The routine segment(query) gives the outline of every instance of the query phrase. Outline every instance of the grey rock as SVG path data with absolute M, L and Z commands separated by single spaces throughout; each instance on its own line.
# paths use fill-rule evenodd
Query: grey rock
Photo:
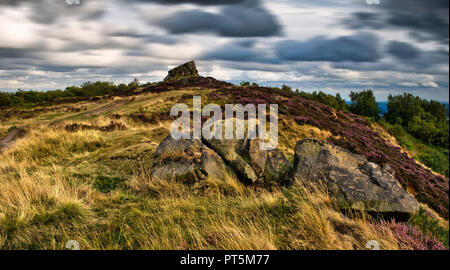
M 403 219 L 415 213 L 419 210 L 419 204 L 415 198 L 404 190 L 392 173 L 385 169 L 381 169 L 379 165 L 370 162 L 363 156 L 353 154 L 345 149 L 326 142 L 313 139 L 308 139 L 297 142 L 295 149 L 295 155 L 293 169 L 293 177 L 309 185 L 311 184 L 321 189 L 327 190 L 332 197 L 336 198 L 339 206 L 344 209 L 348 209 L 379 213 L 393 216 Z
M 193 61 L 186 63 L 175 68 L 169 71 L 168 74 L 164 80 L 165 81 L 174 81 L 186 78 L 199 77 L 198 71 L 196 67 L 196 65 L 194 61 Z
M 183 139 L 175 140 L 169 134 L 161 143 L 156 150 L 154 157 L 156 162 L 152 170 L 152 178 L 155 180 L 168 180 L 173 179 L 185 182 L 192 183 L 210 178 L 214 178 L 220 180 L 226 179 L 228 171 L 225 164 L 221 157 L 203 144 L 200 140 L 190 139 Z
M 277 149 L 269 150 L 261 150 L 260 146 L 263 140 L 258 139 L 252 139 L 247 136 L 243 139 L 205 139 L 199 140 L 191 139 L 187 140 L 183 139 L 177 140 L 168 135 L 157 148 L 155 154 L 155 164 L 152 171 L 152 177 L 155 179 L 175 179 L 188 182 L 194 182 L 206 179 L 208 177 L 220 180 L 225 180 L 227 176 L 236 177 L 243 182 L 248 184 L 262 181 L 267 184 L 273 184 L 279 182 L 281 178 L 290 164 L 286 159 L 283 153 Z
M 267 184 L 271 184 L 281 181 L 280 176 L 290 164 L 281 151 L 277 149 L 269 150 L 261 150 L 261 146 L 262 140 L 257 138 L 255 139 L 248 137 L 248 128 L 246 124 L 244 124 L 246 129 L 244 139 L 203 139 L 204 142 L 221 156 L 226 162 L 238 175 L 241 180 L 246 183 L 254 183 L 261 180 Z M 231 121 L 241 121 L 246 122 L 243 120 L 235 119 Z M 222 126 L 225 127 L 225 121 Z

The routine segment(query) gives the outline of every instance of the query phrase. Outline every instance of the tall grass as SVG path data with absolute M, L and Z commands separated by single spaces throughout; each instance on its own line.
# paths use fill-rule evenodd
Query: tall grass
M 306 189 L 297 183 L 288 188 L 268 190 L 244 185 L 232 177 L 223 181 L 208 179 L 192 185 L 186 185 L 176 181 L 156 181 L 151 178 L 150 168 L 154 161 L 152 155 L 157 145 L 168 133 L 166 121 L 151 125 L 121 119 L 120 123 L 127 125 L 127 131 L 102 132 L 98 130 L 68 132 L 62 127 L 75 121 L 62 122 L 52 127 L 36 126 L 23 138 L 19 139 L 13 147 L 0 154 L 0 249 L 64 249 L 68 240 L 79 241 L 81 249 L 306 249 L 365 249 L 366 241 L 377 240 L 383 249 L 399 249 L 393 233 L 380 232 L 375 228 L 371 219 L 363 215 L 343 215 L 326 194 Z M 298 136 L 317 136 L 325 138 L 332 135 L 317 128 L 282 122 L 281 144 L 292 149 Z M 110 119 L 100 117 L 77 122 L 95 125 L 106 125 Z

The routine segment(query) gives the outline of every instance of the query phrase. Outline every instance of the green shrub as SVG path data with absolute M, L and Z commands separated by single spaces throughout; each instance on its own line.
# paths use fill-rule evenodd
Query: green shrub
M 381 112 L 371 89 L 359 92 L 351 92 L 350 95 L 352 102 L 350 106 L 350 111 L 353 113 L 372 118 L 376 119 L 380 119 L 380 114 Z
M 388 123 L 382 119 L 379 123 L 395 137 L 401 146 L 407 149 L 413 153 L 415 153 L 414 157 L 436 172 L 437 172 L 446 176 L 449 177 L 449 149 L 447 148 L 427 144 L 416 138 L 407 132 L 403 126 L 399 124 L 392 125 Z
M 444 147 L 448 149 L 449 143 L 449 122 L 446 115 L 447 111 L 445 105 L 435 101 L 430 101 L 416 97 L 411 94 L 404 93 L 403 95 L 394 96 L 390 95 L 388 98 L 388 111 L 384 117 L 389 123 L 402 125 L 408 132 L 425 143 Z
M 449 231 L 440 225 L 438 221 L 427 214 L 425 208 L 420 208 L 419 213 L 415 215 L 409 220 L 409 224 L 418 226 L 423 232 L 431 234 L 440 240 L 444 244 L 446 248 L 449 248 Z

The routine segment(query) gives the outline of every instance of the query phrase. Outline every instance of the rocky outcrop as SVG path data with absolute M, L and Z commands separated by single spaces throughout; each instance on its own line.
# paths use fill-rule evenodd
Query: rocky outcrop
M 248 136 L 249 133 L 246 121 L 237 119 L 233 119 L 223 121 L 222 126 L 225 127 L 225 121 L 234 121 L 235 125 L 239 120 L 245 128 L 245 135 L 243 139 L 203 139 L 204 143 L 220 155 L 225 161 L 238 175 L 241 180 L 246 183 L 264 182 L 266 184 L 272 184 L 280 182 L 290 164 L 281 151 L 277 149 L 269 150 L 261 150 L 262 139 L 250 139 Z
M 296 143 L 293 171 L 294 178 L 322 189 L 328 190 L 329 194 L 337 199 L 338 205 L 344 209 L 360 210 L 370 212 L 375 212 L 390 215 L 403 219 L 415 213 L 419 210 L 419 205 L 416 199 L 402 188 L 394 176 L 389 171 L 388 165 L 382 169 L 376 164 L 370 162 L 363 156 L 353 154 L 345 149 L 338 147 L 326 142 L 313 139 L 306 139 Z
M 193 78 L 199 77 L 198 71 L 196 67 L 196 65 L 194 61 L 193 61 L 186 63 L 175 68 L 169 71 L 168 74 L 164 80 L 166 82 L 180 80 L 180 79 Z
M 190 182 L 204 179 L 211 177 L 221 180 L 225 179 L 228 170 L 236 174 L 240 181 L 249 184 L 258 182 L 269 184 L 279 183 L 287 173 L 290 164 L 282 152 L 277 149 L 271 150 L 261 150 L 260 146 L 263 140 L 258 139 L 251 139 L 247 136 L 243 139 L 208 139 L 196 140 L 192 139 L 188 140 L 175 140 L 169 135 L 158 147 L 155 154 L 155 160 L 158 162 L 154 165 L 152 176 L 156 179 L 179 179 L 186 180 Z
M 156 163 L 153 168 L 152 173 L 152 178 L 155 180 L 169 180 L 173 179 L 182 181 L 183 182 L 193 183 L 198 181 L 207 179 L 208 177 L 220 180 L 224 180 L 227 176 L 228 172 L 225 164 L 221 157 L 203 144 L 200 140 L 188 139 L 183 139 L 175 140 L 170 135 L 164 139 L 158 147 L 155 153 L 155 157 Z

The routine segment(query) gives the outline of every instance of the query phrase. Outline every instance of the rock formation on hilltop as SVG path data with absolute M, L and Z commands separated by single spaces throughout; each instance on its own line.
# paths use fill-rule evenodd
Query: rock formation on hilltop
M 196 65 L 194 61 L 190 61 L 173 69 L 168 72 L 168 74 L 164 80 L 165 82 L 174 81 L 187 78 L 194 78 L 199 77 L 198 71 L 196 67 Z

